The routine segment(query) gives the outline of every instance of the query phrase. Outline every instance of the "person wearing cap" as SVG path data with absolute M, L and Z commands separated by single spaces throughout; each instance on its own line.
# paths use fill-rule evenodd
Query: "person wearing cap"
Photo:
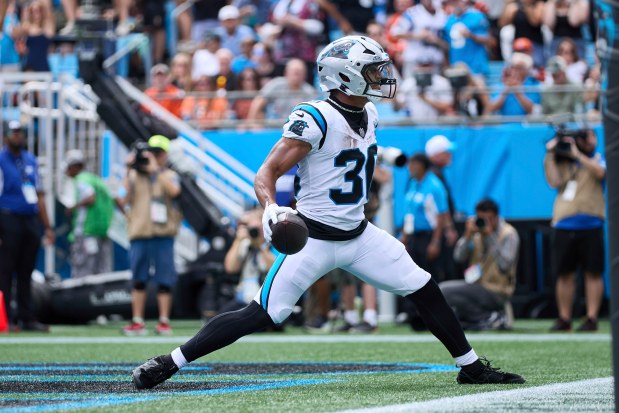
M 24 148 L 25 141 L 21 123 L 15 119 L 8 123 L 8 134 L 5 139 L 5 145 L 0 152 L 0 288 L 5 298 L 4 300 L 10 323 L 17 322 L 23 330 L 48 332 L 50 327 L 38 322 L 32 309 L 31 292 L 31 277 L 41 242 L 41 223 L 45 229 L 45 243 L 49 245 L 53 244 L 55 237 L 45 205 L 45 200 L 36 157 Z M 10 306 L 14 276 L 17 284 L 16 292 L 17 312 L 13 315 Z
M 151 78 L 152 86 L 146 89 L 144 93 L 164 108 L 174 115 L 180 118 L 180 111 L 184 94 L 183 90 L 180 89 L 172 84 L 169 67 L 164 64 L 156 64 L 151 69 Z
M 409 158 L 409 170 L 411 178 L 408 184 L 406 196 L 406 210 L 401 240 L 405 244 L 409 254 L 413 257 L 420 267 L 433 274 L 441 273 L 439 258 L 441 247 L 441 239 L 443 234 L 446 218 L 449 214 L 447 198 L 447 191 L 440 180 L 430 169 L 431 164 L 429 158 L 424 153 L 418 153 Z
M 114 210 L 114 201 L 109 190 L 100 177 L 85 170 L 86 161 L 83 153 L 78 150 L 69 150 L 65 157 L 65 172 L 67 176 L 73 179 L 75 188 L 73 201 L 73 205 L 67 208 L 66 212 L 71 219 L 71 231 L 68 238 L 71 243 L 71 276 L 75 278 L 112 271 L 112 241 L 107 237 L 107 232 L 111 224 Z
M 502 78 L 502 83 L 500 91 L 494 94 L 493 98 L 485 110 L 486 114 L 496 113 L 505 116 L 522 116 L 530 114 L 534 112 L 535 108 L 540 106 L 541 101 L 541 97 L 539 92 L 528 90 L 524 92 L 523 87 L 539 86 L 539 82 L 530 76 L 530 71 L 533 66 L 533 60 L 531 56 L 520 53 L 514 53 L 511 57 L 509 66 L 505 68 Z
M 174 239 L 180 226 L 181 214 L 176 202 L 181 190 L 179 176 L 167 166 L 170 139 L 161 135 L 154 135 L 148 141 L 149 150 L 144 151 L 140 154 L 147 159 L 147 163 L 138 169 L 130 166 L 135 164 L 136 154 L 131 154 L 128 161 L 128 168 L 125 180 L 126 196 L 122 203 L 126 205 L 128 236 L 130 241 L 129 258 L 133 277 L 132 300 L 132 321 L 122 329 L 125 335 L 143 335 L 147 333 L 144 318 L 144 313 L 146 298 L 146 286 L 149 281 L 151 264 L 154 268 L 153 280 L 157 285 L 157 299 L 159 310 L 159 321 L 154 332 L 158 334 L 170 334 L 171 330 L 169 318 L 172 304 L 172 289 L 176 282 L 177 276 L 174 264 Z
M 552 84 L 545 87 L 542 94 L 542 113 L 546 115 L 550 115 L 570 113 L 583 113 L 583 97 L 582 88 L 578 85 L 568 80 L 566 72 L 567 65 L 564 59 L 560 56 L 555 56 L 549 59 L 547 66 L 546 71 L 552 78 Z
M 220 26 L 214 30 L 215 34 L 219 35 L 222 41 L 221 47 L 230 50 L 235 56 L 241 54 L 241 42 L 248 37 L 256 38 L 254 31 L 249 27 L 240 23 L 240 13 L 238 7 L 231 5 L 226 5 L 219 10 L 218 15 Z
M 444 168 L 448 167 L 452 162 L 452 155 L 455 145 L 445 135 L 435 135 L 425 143 L 425 153 L 430 161 L 431 165 L 430 169 L 442 183 L 446 192 L 449 213 L 445 217 L 444 232 L 444 236 L 441 247 L 441 259 L 444 265 L 445 277 L 452 273 L 454 269 L 449 265 L 451 262 L 452 248 L 456 242 L 458 237 L 454 222 L 455 206 L 451 193 L 449 185 L 447 183 L 444 173 Z

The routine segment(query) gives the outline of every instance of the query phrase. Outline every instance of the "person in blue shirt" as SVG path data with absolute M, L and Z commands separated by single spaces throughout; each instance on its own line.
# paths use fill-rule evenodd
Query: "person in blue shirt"
M 406 246 L 409 253 L 415 260 L 419 266 L 432 274 L 441 274 L 438 258 L 440 254 L 442 232 L 449 212 L 447 197 L 447 192 L 444 185 L 436 175 L 429 170 L 431 164 L 426 154 L 418 153 L 411 157 L 409 161 L 409 168 L 411 176 L 406 197 L 406 211 L 403 230 L 402 241 Z
M 533 65 L 533 61 L 531 56 L 521 53 L 514 53 L 511 58 L 510 65 L 504 70 L 500 92 L 496 93 L 484 112 L 487 114 L 495 113 L 505 116 L 525 116 L 533 113 L 541 104 L 541 96 L 539 92 L 530 90 L 525 90 L 522 88 L 529 88 L 539 86 L 539 82 L 531 77 L 529 73 Z
M 12 36 L 13 29 L 19 25 L 19 19 L 15 10 L 15 6 L 14 2 L 6 2 L 6 12 L 3 18 L 2 1 L 0 1 L 0 25 L 2 28 L 0 31 L 0 72 L 17 71 L 20 69 L 20 57 L 16 49 L 15 41 Z
M 40 244 L 40 226 L 42 222 L 45 228 L 45 242 L 51 245 L 54 241 L 54 235 L 45 207 L 45 201 L 39 177 L 36 157 L 23 148 L 24 136 L 20 122 L 13 120 L 8 123 L 9 134 L 6 139 L 6 144 L 0 152 L 0 286 L 10 323 L 17 321 L 23 330 L 48 332 L 49 327 L 37 321 L 33 312 L 31 300 L 31 278 Z M 10 311 L 11 294 L 14 276 L 16 280 L 16 289 L 17 313 L 13 315 Z
M 483 13 L 471 7 L 471 3 L 467 0 L 452 0 L 453 13 L 449 16 L 445 25 L 445 39 L 449 44 L 449 59 L 450 65 L 462 62 L 466 64 L 474 75 L 478 75 L 487 76 L 489 72 L 489 59 L 487 49 L 494 44 L 494 40 L 489 33 L 489 21 Z

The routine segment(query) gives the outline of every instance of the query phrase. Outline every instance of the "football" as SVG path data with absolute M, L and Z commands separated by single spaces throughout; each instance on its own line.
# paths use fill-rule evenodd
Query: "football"
M 272 238 L 271 242 L 274 248 L 281 253 L 288 255 L 294 254 L 300 251 L 305 245 L 308 239 L 308 229 L 304 222 L 298 215 L 290 213 L 283 213 L 278 216 L 278 222 L 275 224 L 270 224 L 272 232 Z

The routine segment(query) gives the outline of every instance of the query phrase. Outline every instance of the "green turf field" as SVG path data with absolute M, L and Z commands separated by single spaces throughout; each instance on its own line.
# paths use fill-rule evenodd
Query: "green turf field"
M 612 376 L 609 325 L 603 322 L 600 333 L 547 334 L 551 321 L 517 321 L 513 332 L 471 333 L 469 338 L 478 354 L 487 356 L 498 367 L 521 374 L 528 380 L 525 386 L 462 386 L 455 383 L 456 370 L 447 351 L 428 334 L 413 333 L 407 327 L 381 326 L 380 333 L 371 335 L 330 334 L 324 335 L 308 334 L 300 328 L 288 328 L 285 333 L 256 334 L 202 359 L 177 375 L 157 391 L 134 392 L 130 383 L 130 369 L 152 356 L 168 352 L 191 336 L 200 325 L 198 321 L 173 322 L 174 335 L 166 337 L 151 336 L 126 338 L 119 334 L 121 324 L 81 326 L 54 326 L 50 335 L 20 333 L 0 335 L 0 411 L 65 411 L 69 410 L 119 412 L 322 412 L 375 407 L 379 411 L 610 411 L 614 407 L 608 379 L 602 383 L 587 380 Z M 459 397 L 475 393 L 485 393 L 474 397 Z M 558 385 L 582 380 L 578 384 Z

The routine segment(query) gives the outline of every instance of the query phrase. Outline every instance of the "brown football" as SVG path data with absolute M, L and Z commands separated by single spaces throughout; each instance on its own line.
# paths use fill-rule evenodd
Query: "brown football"
M 274 248 L 281 253 L 288 255 L 294 254 L 298 252 L 306 245 L 308 238 L 308 230 L 306 225 L 304 222 L 298 215 L 290 213 L 283 213 L 278 216 L 278 222 L 275 224 L 269 224 L 272 231 L 272 238 L 271 242 Z

